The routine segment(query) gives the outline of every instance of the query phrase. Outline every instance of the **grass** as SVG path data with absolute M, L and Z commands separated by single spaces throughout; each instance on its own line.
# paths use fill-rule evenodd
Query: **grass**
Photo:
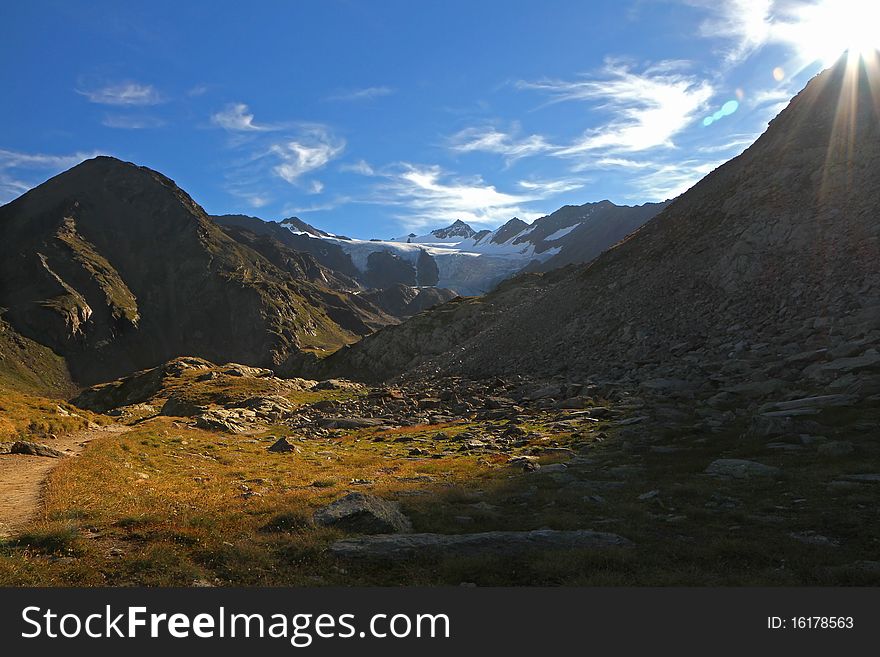
M 91 422 L 105 424 L 109 422 L 108 418 L 78 408 L 64 401 L 25 393 L 0 385 L 0 442 L 10 442 L 17 440 L 41 441 L 52 435 L 59 435 L 87 428 Z
M 815 450 L 768 451 L 765 440 L 742 439 L 737 425 L 720 434 L 666 433 L 653 437 L 649 427 L 618 428 L 608 421 L 564 433 L 549 428 L 551 414 L 541 414 L 526 426 L 536 434 L 514 452 L 535 455 L 544 466 L 566 459 L 560 447 L 579 453 L 566 472 L 525 473 L 507 463 L 508 455 L 492 450 L 461 451 L 456 436 L 466 430 L 480 438 L 493 423 L 460 421 L 444 425 L 338 432 L 324 439 L 288 438 L 300 450 L 289 455 L 266 452 L 277 432 L 231 437 L 193 429 L 171 418 L 155 418 L 135 425 L 129 433 L 93 441 L 80 458 L 64 461 L 49 477 L 43 516 L 21 536 L 0 548 L 0 585 L 188 585 L 202 581 L 218 585 L 457 585 L 464 582 L 486 585 L 840 585 L 880 583 L 880 578 L 856 565 L 880 553 L 877 488 L 873 483 L 838 489 L 827 486 L 843 474 L 880 471 L 878 436 L 869 432 L 853 436 L 856 452 L 837 458 L 820 457 Z M 589 529 L 616 532 L 636 542 L 633 549 L 551 552 L 523 557 L 423 558 L 405 562 L 342 561 L 329 555 L 328 545 L 346 534 L 313 524 L 313 511 L 355 489 L 399 501 L 418 531 L 453 533 L 494 530 Z M 702 473 L 718 457 L 749 458 L 783 468 L 782 478 L 744 481 L 715 479 Z M 826 536 L 840 542 L 837 547 L 800 542 L 791 536 Z M 878 408 L 861 411 L 861 422 L 877 422 Z M 426 453 L 411 457 L 414 446 Z

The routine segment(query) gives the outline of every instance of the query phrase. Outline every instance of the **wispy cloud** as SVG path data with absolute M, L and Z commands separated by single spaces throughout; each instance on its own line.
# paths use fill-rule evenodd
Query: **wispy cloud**
M 314 195 L 324 194 L 325 182 L 309 177 L 311 173 L 321 170 L 343 153 L 346 145 L 345 140 L 335 135 L 330 128 L 322 124 L 290 122 L 268 124 L 256 122 L 254 115 L 245 103 L 235 103 L 210 117 L 213 124 L 233 134 L 226 146 L 236 153 L 235 159 L 226 165 L 226 190 L 230 195 L 243 200 L 252 207 L 259 208 L 287 195 L 279 191 L 273 180 L 281 180 L 297 187 L 305 194 Z
M 120 106 L 144 106 L 155 105 L 165 102 L 165 98 L 154 86 L 135 82 L 124 82 L 91 89 L 76 89 L 77 93 L 83 95 L 92 103 Z
M 273 168 L 274 173 L 289 183 L 295 183 L 305 174 L 322 168 L 342 153 L 345 147 L 345 141 L 332 135 L 325 126 L 314 125 L 303 131 L 295 138 L 290 138 L 274 144 L 269 149 L 269 153 L 279 161 Z
M 195 85 L 186 91 L 187 96 L 192 97 L 198 97 L 203 95 L 209 91 L 210 87 L 206 84 L 202 83 Z
M 713 0 L 686 0 L 687 4 L 709 10 L 712 14 L 700 23 L 699 30 L 700 35 L 707 38 L 720 39 L 725 42 L 724 57 L 729 64 L 738 63 L 756 51 L 771 38 L 773 27 L 772 19 L 774 4 L 773 0 L 728 0 L 724 2 L 717 2 Z
M 393 94 L 395 90 L 386 86 L 373 86 L 369 87 L 361 88 L 343 91 L 327 97 L 326 100 L 331 101 L 366 101 Z
M 634 181 L 634 186 L 639 202 L 648 201 L 660 201 L 676 197 L 686 191 L 709 173 L 726 161 L 726 159 L 712 161 L 696 160 L 687 160 L 657 165 L 656 169 L 649 173 L 641 175 Z
M 709 15 L 701 22 L 699 32 L 701 36 L 722 41 L 727 65 L 737 65 L 767 44 L 783 44 L 796 54 L 795 65 L 800 69 L 817 60 L 828 66 L 849 47 L 855 44 L 876 45 L 877 18 L 878 14 L 876 3 L 871 0 L 759 0 L 728 0 L 724 3 L 713 0 L 682 0 L 687 4 L 704 10 Z
M 290 203 L 282 207 L 281 214 L 284 216 L 298 215 L 319 212 L 331 211 L 352 201 L 347 197 L 338 197 L 329 201 L 321 203 L 317 203 L 309 205 L 301 205 L 294 203 Z
M 518 137 L 519 129 L 518 125 L 514 125 L 512 132 L 504 132 L 494 127 L 473 127 L 464 129 L 449 138 L 449 147 L 452 151 L 461 153 L 480 152 L 494 153 L 503 156 L 507 162 L 511 163 L 522 158 L 548 152 L 556 148 L 542 136 L 535 134 L 524 137 Z
M 78 152 L 66 155 L 59 155 L 39 153 L 29 153 L 0 149 L 0 203 L 5 203 L 17 197 L 45 179 L 47 175 L 52 175 L 76 165 L 85 160 L 103 154 L 97 151 L 89 152 Z M 41 176 L 35 176 L 35 172 L 41 172 Z
M 340 164 L 339 169 L 340 172 L 355 173 L 361 175 L 370 177 L 376 175 L 376 173 L 372 166 L 367 162 L 362 159 L 356 162 Z
M 249 109 L 248 105 L 243 103 L 231 103 L 222 110 L 216 113 L 211 116 L 211 123 L 228 131 L 237 132 L 254 132 L 271 131 L 279 129 L 279 127 L 266 124 L 258 124 L 254 122 L 254 115 Z
M 101 122 L 103 126 L 120 129 L 146 129 L 163 127 L 167 124 L 163 119 L 151 116 L 139 116 L 120 114 L 106 114 Z
M 711 83 L 680 73 L 681 62 L 661 62 L 639 73 L 633 71 L 629 65 L 609 60 L 599 76 L 570 81 L 550 80 L 518 83 L 518 88 L 536 90 L 549 94 L 554 101 L 585 101 L 611 113 L 613 117 L 603 125 L 587 130 L 581 138 L 566 147 L 554 151 L 557 155 L 570 156 L 596 151 L 625 151 L 634 152 L 660 147 L 668 148 L 674 146 L 673 138 L 693 122 L 714 93 Z
M 583 185 L 572 180 L 558 181 L 521 181 L 516 184 L 522 190 L 516 193 L 501 191 L 478 176 L 468 177 L 455 176 L 436 165 L 419 165 L 403 163 L 395 169 L 381 173 L 386 180 L 377 188 L 376 202 L 403 207 L 397 218 L 405 229 L 420 229 L 442 222 L 459 219 L 478 226 L 496 226 L 514 216 L 526 219 L 536 218 L 545 213 L 529 207 L 531 203 L 549 198 Z

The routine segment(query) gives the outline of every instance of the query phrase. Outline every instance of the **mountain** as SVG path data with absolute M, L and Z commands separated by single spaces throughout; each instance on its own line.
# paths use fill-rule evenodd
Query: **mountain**
M 427 244 L 434 243 L 458 243 L 466 239 L 473 237 L 477 232 L 466 223 L 460 220 L 457 220 L 448 227 L 432 230 L 428 234 L 419 236 L 413 233 L 403 237 L 391 241 L 401 241 L 409 243 L 423 243 Z
M 843 59 L 810 82 L 750 148 L 703 179 L 635 233 L 585 266 L 576 266 L 508 281 L 483 299 L 453 302 L 369 337 L 327 360 L 324 370 L 378 380 L 401 374 L 417 377 L 457 374 L 479 377 L 506 374 L 591 378 L 694 396 L 711 405 L 736 407 L 745 400 L 837 395 L 828 399 L 877 399 L 880 392 L 880 223 L 877 212 L 880 205 L 880 104 L 880 68 Z
M 109 157 L 98 157 L 84 162 L 42 184 L 0 209 L 0 303 L 3 321 L 24 339 L 43 345 L 64 358 L 75 381 L 86 383 L 107 379 L 168 360 L 176 355 L 191 354 L 215 360 L 272 366 L 299 350 L 327 352 L 393 320 L 374 306 L 318 283 L 327 272 L 310 259 L 272 245 L 234 239 L 221 230 L 185 192 L 163 174 Z
M 502 281 L 522 271 L 545 271 L 565 264 L 586 262 L 617 242 L 664 208 L 666 203 L 629 207 L 604 201 L 580 206 L 567 206 L 530 224 L 515 217 L 496 230 L 477 231 L 459 219 L 449 226 L 419 236 L 414 233 L 390 240 L 362 240 L 336 236 L 299 221 L 286 220 L 282 223 L 292 235 L 311 244 L 298 244 L 298 249 L 315 254 L 321 245 L 329 244 L 336 261 L 347 255 L 355 271 L 345 270 L 368 287 L 383 288 L 398 284 L 448 288 L 461 295 L 481 295 L 491 290 Z
M 404 258 L 392 252 L 379 249 L 368 253 L 362 271 L 355 266 L 351 256 L 338 244 L 353 240 L 320 230 L 295 217 L 277 223 L 243 215 L 225 215 L 211 217 L 228 235 L 251 246 L 283 269 L 295 268 L 292 273 L 337 290 L 354 293 L 357 300 L 367 303 L 367 299 L 385 299 L 400 294 L 399 285 L 413 288 L 405 294 L 411 300 L 419 297 L 420 301 L 413 308 L 424 310 L 430 301 L 439 302 L 455 296 L 451 291 L 436 287 L 440 276 L 436 263 L 426 251 L 414 251 L 414 259 Z M 381 307 L 402 309 L 407 305 L 394 302 Z M 407 310 L 395 317 L 407 317 L 415 313 Z M 422 293 L 428 286 L 436 290 L 430 293 Z M 372 291 L 371 295 L 360 294 L 365 290 Z M 379 294 L 387 289 L 392 290 L 386 295 Z

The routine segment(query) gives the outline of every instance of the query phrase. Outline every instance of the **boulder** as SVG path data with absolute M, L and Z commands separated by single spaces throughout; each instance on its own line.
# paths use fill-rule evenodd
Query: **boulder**
M 758 462 L 741 459 L 717 459 L 708 466 L 705 471 L 706 474 L 737 479 L 748 479 L 758 477 L 776 477 L 781 474 L 781 470 L 773 466 L 769 466 Z
M 240 434 L 248 431 L 248 427 L 242 420 L 238 414 L 230 411 L 219 409 L 215 409 L 204 413 L 196 417 L 196 426 L 200 428 L 217 431 L 222 431 L 235 434 Z
M 296 451 L 296 447 L 288 442 L 287 438 L 282 436 L 268 448 L 268 452 L 279 453 L 288 453 Z
M 375 496 L 354 492 L 316 511 L 313 518 L 317 524 L 365 534 L 381 534 L 412 531 L 412 524 L 408 517 L 401 512 L 398 503 L 385 500 Z
M 62 458 L 66 456 L 63 452 L 42 444 L 26 441 L 15 441 L 12 445 L 9 451 L 13 454 L 29 455 L 53 458 Z

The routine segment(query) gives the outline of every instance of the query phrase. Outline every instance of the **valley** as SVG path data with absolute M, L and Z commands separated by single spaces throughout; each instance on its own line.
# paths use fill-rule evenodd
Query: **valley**
M 43 512 L 26 530 L 2 544 L 0 579 L 4 584 L 194 586 L 467 584 L 590 585 L 842 585 L 878 582 L 876 486 L 880 485 L 880 447 L 870 430 L 880 418 L 880 405 L 816 399 L 787 405 L 816 411 L 809 421 L 817 435 L 796 438 L 769 418 L 708 429 L 704 420 L 662 396 L 611 385 L 586 386 L 561 380 L 537 383 L 520 377 L 482 381 L 440 379 L 413 385 L 371 387 L 339 381 L 292 381 L 242 367 L 181 358 L 161 368 L 162 376 L 141 377 L 87 391 L 78 403 L 102 409 L 128 431 L 98 437 L 78 458 L 66 458 L 48 475 Z M 220 409 L 237 417 L 224 431 L 204 426 L 203 417 L 225 418 Z
M 811 80 L 750 147 L 668 203 L 621 207 L 607 201 L 566 206 L 529 224 L 514 218 L 494 230 L 476 231 L 461 219 L 424 235 L 362 241 L 326 232 L 293 216 L 277 223 L 245 215 L 210 215 L 172 180 L 154 170 L 106 156 L 91 158 L 0 207 L 0 468 L 7 504 L 0 506 L 0 584 L 11 586 L 257 586 L 408 585 L 843 586 L 880 584 L 880 226 L 879 58 L 843 58 Z

